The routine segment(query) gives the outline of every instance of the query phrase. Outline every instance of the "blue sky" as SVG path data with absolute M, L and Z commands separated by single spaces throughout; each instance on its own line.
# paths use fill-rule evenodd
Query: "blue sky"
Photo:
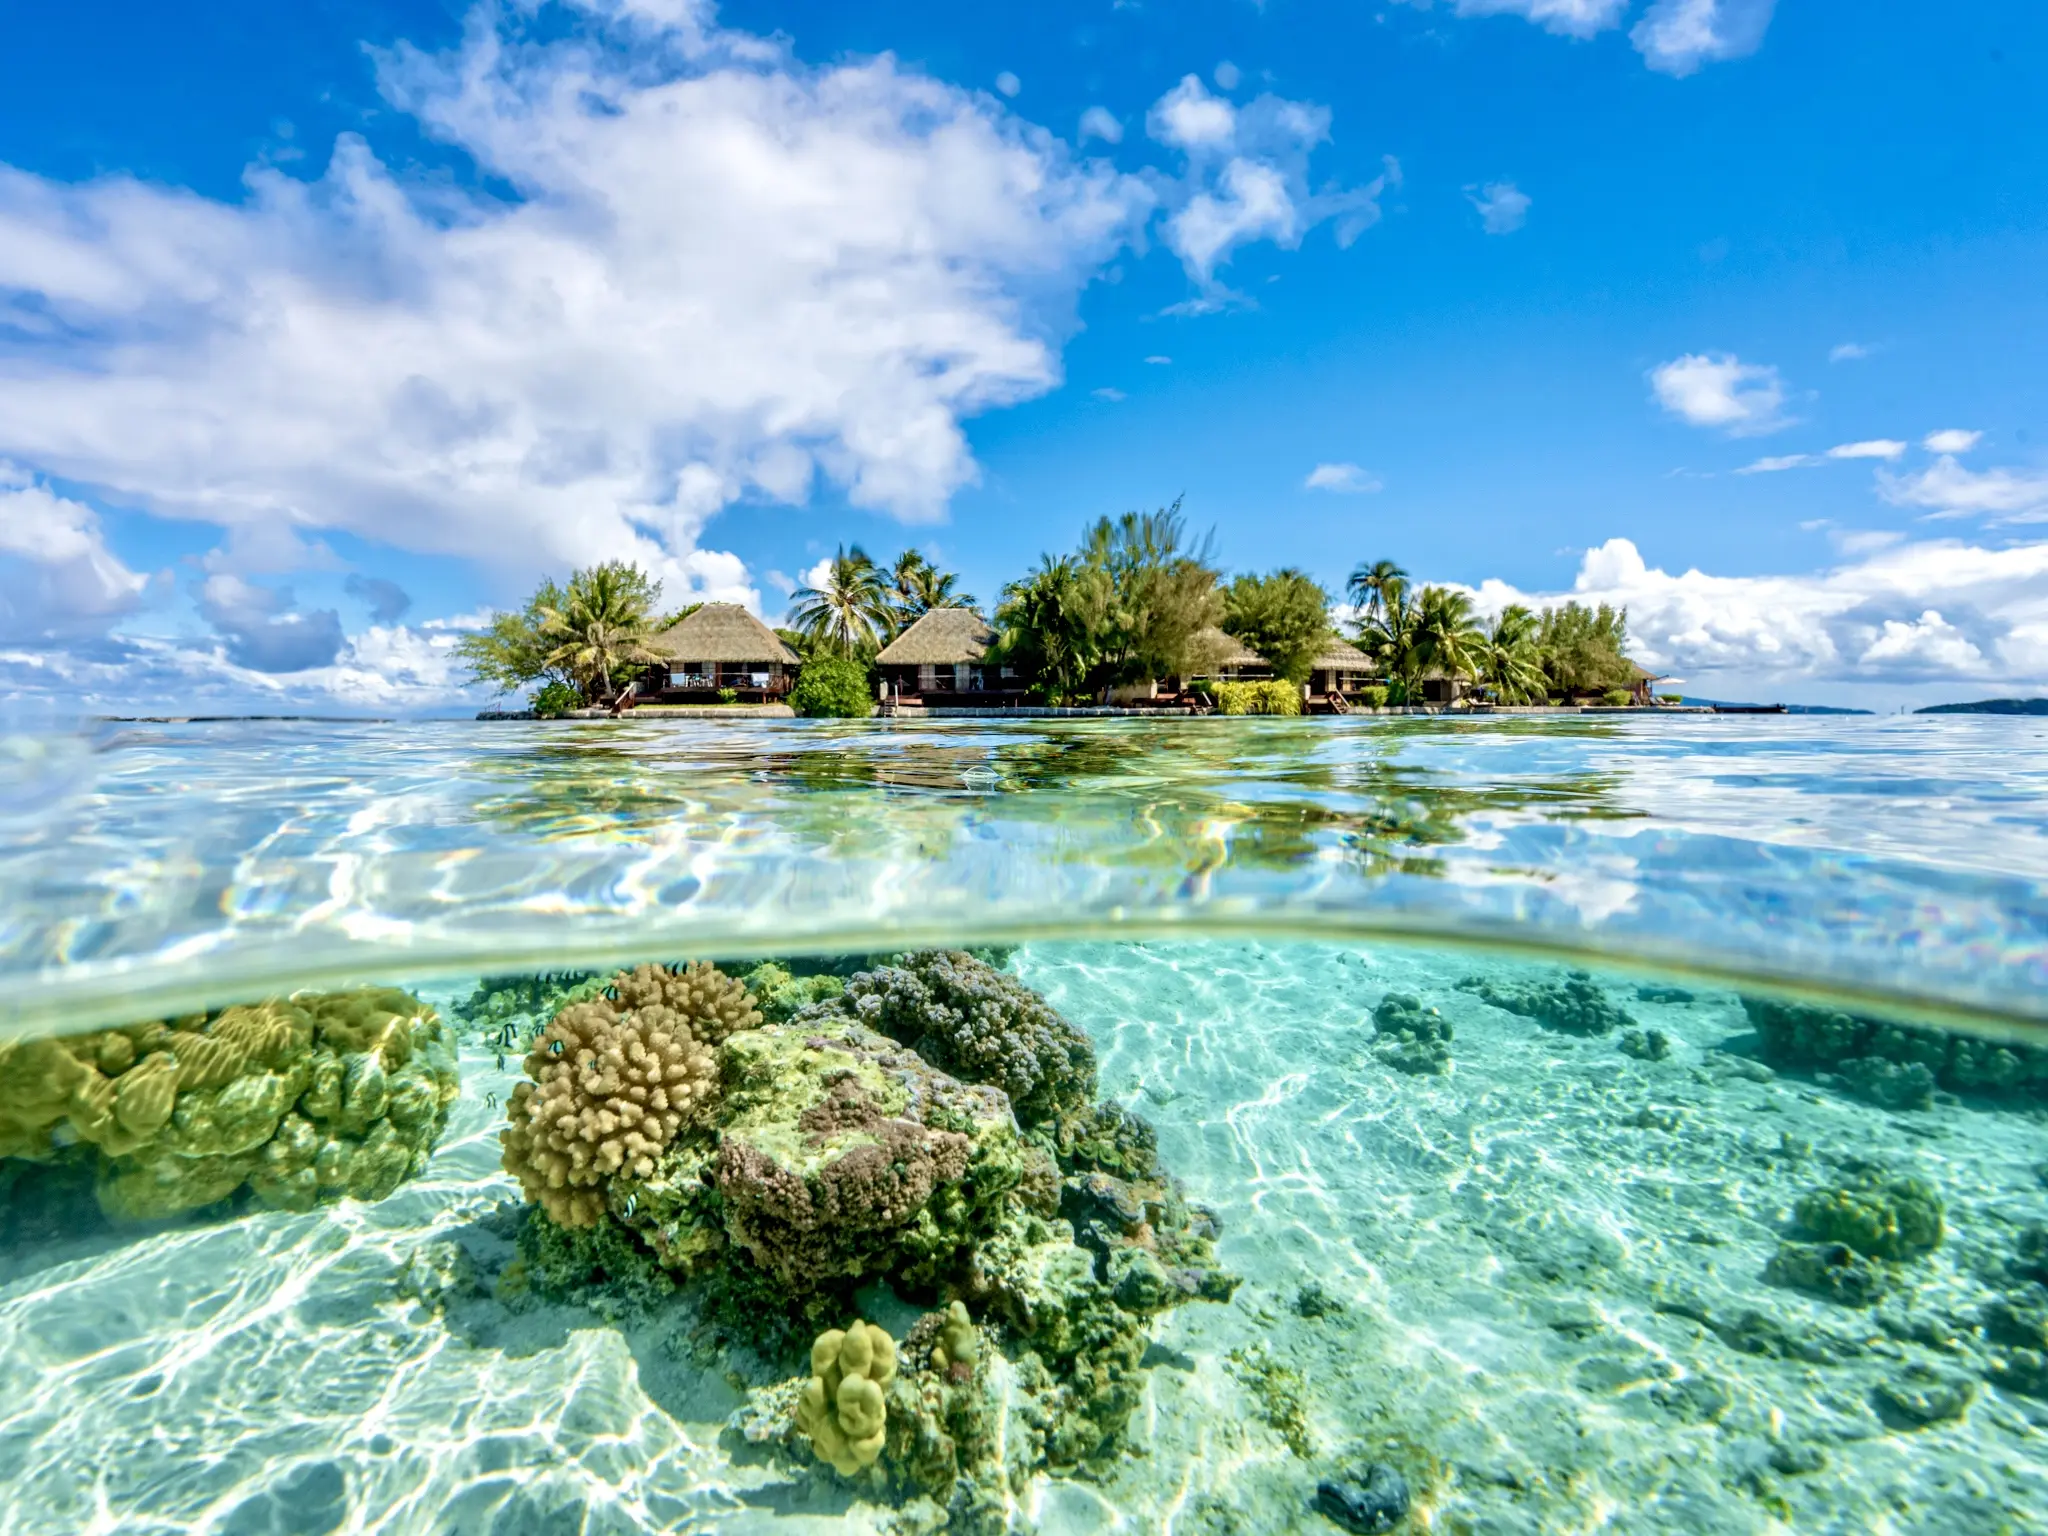
M 791 583 L 840 541 L 931 550 L 983 598 L 1096 516 L 1179 497 L 1234 570 L 1300 565 L 1336 592 L 1354 563 L 1384 556 L 1498 603 L 1579 595 L 1628 603 L 1639 656 L 1700 692 L 1892 705 L 2048 688 L 2048 153 L 2048 13 L 2013 2 L 1943 16 L 1884 0 L 1468 0 L 1350 5 L 1057 1 L 1036 7 L 600 0 L 546 6 L 224 0 L 187 10 L 89 1 L 8 13 L 0 78 L 0 690 L 15 707 L 459 708 L 446 648 L 463 623 L 579 560 L 626 554 L 660 570 L 672 599 L 732 595 L 778 616 Z

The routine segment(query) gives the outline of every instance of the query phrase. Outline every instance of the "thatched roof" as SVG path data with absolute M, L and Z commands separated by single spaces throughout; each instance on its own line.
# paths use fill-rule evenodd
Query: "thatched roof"
M 1190 638 L 1188 646 L 1188 664 L 1190 676 L 1227 668 L 1263 667 L 1268 665 L 1265 659 L 1220 628 L 1210 626 L 1198 631 Z
M 1362 651 L 1346 642 L 1333 637 L 1326 642 L 1311 664 L 1313 670 L 1356 672 L 1372 671 L 1376 668 L 1373 660 Z
M 800 658 L 758 618 L 737 603 L 706 603 L 674 625 L 651 638 L 650 649 L 675 661 L 707 663 L 780 663 L 786 666 L 798 664 Z
M 944 665 L 980 662 L 996 634 L 977 612 L 969 608 L 949 607 L 928 610 L 876 656 L 878 665 Z

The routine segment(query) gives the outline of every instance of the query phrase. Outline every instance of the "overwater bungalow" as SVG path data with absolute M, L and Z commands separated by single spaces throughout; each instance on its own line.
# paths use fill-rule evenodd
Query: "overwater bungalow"
M 1209 626 L 1195 633 L 1188 642 L 1189 669 L 1186 681 L 1198 678 L 1216 681 L 1263 681 L 1273 677 L 1272 667 L 1264 658 L 1243 643 L 1220 628 Z
M 929 609 L 877 655 L 875 666 L 885 698 L 910 703 L 996 707 L 1023 702 L 1026 680 L 1012 667 L 987 663 L 987 652 L 997 635 L 979 613 L 970 608 L 948 607 Z
M 1374 661 L 1363 652 L 1346 642 L 1332 637 L 1312 662 L 1308 688 L 1314 698 L 1327 698 L 1334 694 L 1348 699 L 1373 683 L 1376 671 Z
M 663 703 L 716 703 L 727 690 L 744 703 L 780 702 L 793 686 L 801 658 L 764 623 L 740 604 L 708 602 L 651 639 L 648 647 L 666 660 L 666 669 L 657 670 L 642 686 L 644 696 Z

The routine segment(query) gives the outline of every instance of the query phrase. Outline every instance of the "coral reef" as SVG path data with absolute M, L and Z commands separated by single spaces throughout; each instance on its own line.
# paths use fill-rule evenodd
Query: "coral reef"
M 1619 1028 L 1634 1028 L 1637 1020 L 1612 1001 L 1587 971 L 1571 970 L 1558 980 L 1533 979 L 1519 982 L 1498 982 L 1479 977 L 1469 977 L 1457 982 L 1456 987 L 1503 1011 L 1530 1018 L 1544 1028 L 1581 1036 L 1600 1036 Z
M 1623 1054 L 1645 1061 L 1663 1061 L 1671 1055 L 1671 1040 L 1664 1032 L 1656 1029 L 1628 1029 L 1619 1038 L 1618 1045 Z
M 1795 1221 L 1805 1232 L 1821 1242 L 1845 1244 L 1868 1258 L 1901 1262 L 1933 1252 L 1944 1237 L 1944 1212 L 1941 1198 L 1927 1182 L 1910 1176 L 1892 1177 L 1875 1170 L 1863 1170 L 1846 1183 L 1810 1192 L 1795 1205 Z
M 68 1147 L 91 1149 L 98 1204 L 115 1221 L 159 1220 L 214 1204 L 247 1189 L 269 1206 L 301 1210 L 337 1196 L 380 1199 L 421 1167 L 441 1131 L 459 1086 L 452 1039 L 436 1014 L 409 995 L 389 988 L 310 994 L 165 1022 L 131 1026 L 63 1039 L 0 1044 L 0 1156 L 47 1161 Z
M 1849 1013 L 1820 1005 L 1745 996 L 1741 1004 L 1759 1039 L 1761 1056 L 1776 1065 L 1826 1069 L 1840 1073 L 1852 1091 L 1886 1107 L 1925 1107 L 1935 1086 L 1956 1093 L 2048 1097 L 2048 1049 L 2015 1041 L 1994 1040 L 1933 1027 L 1908 1025 Z
M 501 1135 L 506 1167 L 556 1223 L 570 1227 L 591 1227 L 605 1210 L 605 1192 L 613 1177 L 652 1178 L 658 1159 L 688 1120 L 703 1113 L 718 1084 L 712 1046 L 761 1020 L 743 986 L 701 962 L 677 972 L 649 965 L 614 977 L 609 995 L 567 1005 L 536 1041 L 525 1062 L 530 1081 L 515 1088 L 509 1104 L 509 1125 Z
M 1371 1462 L 1355 1469 L 1348 1469 L 1318 1483 L 1314 1507 L 1346 1530 L 1372 1536 L 1392 1530 L 1408 1513 L 1413 1500 L 1406 1480 L 1397 1469 L 1383 1462 Z
M 1441 1075 L 1449 1071 L 1452 1027 L 1434 1007 L 1425 1007 L 1419 998 L 1407 993 L 1390 993 L 1378 1004 L 1372 1015 L 1375 1026 L 1373 1048 L 1375 1056 L 1390 1067 L 1414 1075 Z
M 755 966 L 741 974 L 741 980 L 754 999 L 767 1023 L 776 1024 L 786 1022 L 804 1009 L 840 997 L 845 991 L 845 979 L 833 974 L 795 975 L 781 962 L 769 961 Z
M 1867 1307 L 1882 1299 L 1891 1290 L 1891 1275 L 1886 1266 L 1868 1258 L 1846 1243 L 1806 1243 L 1783 1241 L 1765 1268 L 1764 1278 L 1770 1283 L 1805 1291 L 1846 1306 Z M 1773 1352 L 1761 1349 L 1751 1352 Z
M 893 964 L 853 976 L 843 997 L 797 1015 L 796 1023 L 832 1015 L 851 1018 L 915 1051 L 941 1071 L 1004 1091 L 1020 1124 L 1029 1129 L 1087 1111 L 1095 1096 L 1095 1055 L 1088 1039 L 1023 983 L 967 952 L 934 950 L 899 957 Z
M 812 1374 L 796 1406 L 796 1423 L 809 1438 L 815 1454 L 845 1477 L 874 1464 L 885 1442 L 886 1390 L 896 1377 L 896 1343 L 884 1329 L 856 1320 L 845 1330 L 829 1330 L 818 1338 L 811 1351 Z
M 468 997 L 454 1007 L 453 1014 L 470 1037 L 495 1042 L 506 1051 L 523 1044 L 535 1021 L 551 1019 L 563 1006 L 596 995 L 606 981 L 592 972 L 569 971 L 480 978 Z

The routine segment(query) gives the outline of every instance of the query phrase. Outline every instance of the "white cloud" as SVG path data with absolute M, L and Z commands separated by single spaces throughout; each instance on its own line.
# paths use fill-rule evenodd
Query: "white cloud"
M 1903 441 L 1883 439 L 1853 442 L 1834 446 L 1827 450 L 1826 457 L 1835 460 L 1878 459 L 1895 460 L 1904 454 L 1908 445 Z
M 1748 56 L 1760 46 L 1773 14 L 1775 0 L 1656 0 L 1629 35 L 1651 69 L 1679 77 L 1691 75 L 1704 64 Z
M 1675 575 L 1648 565 L 1632 541 L 1616 538 L 1586 553 L 1570 592 L 1529 594 L 1492 580 L 1476 589 L 1480 608 L 1494 613 L 1507 603 L 1607 602 L 1626 607 L 1633 654 L 1654 672 L 1682 674 L 1697 692 L 1713 696 L 1712 677 L 1778 684 L 1800 680 L 1897 684 L 1960 679 L 2035 686 L 2048 677 L 2048 542 L 1991 549 L 1951 540 L 1865 542 L 1844 552 L 1852 557 L 1836 567 L 1807 574 L 1727 577 L 1690 570 Z
M 1233 62 L 1226 60 L 1218 63 L 1211 74 L 1218 87 L 1226 91 L 1235 90 L 1242 80 L 1242 72 Z
M 798 582 L 802 588 L 821 589 L 831 574 L 833 556 L 826 556 L 799 574 Z
M 1739 475 L 1781 472 L 1796 468 L 1817 466 L 1825 461 L 1817 455 L 1799 453 L 1775 456 L 1765 456 L 1733 472 Z
M 255 585 L 232 573 L 217 572 L 204 579 L 196 602 L 201 616 L 222 636 L 228 658 L 238 667 L 261 673 L 293 673 L 333 665 L 343 649 L 344 637 L 338 614 L 330 609 L 298 613 L 291 591 Z
M 1550 32 L 1576 38 L 1587 38 L 1619 24 L 1631 0 L 1453 0 L 1454 12 L 1460 16 L 1514 15 L 1523 17 Z M 1427 9 L 1432 0 L 1404 0 L 1410 4 Z
M 1091 392 L 1094 398 L 1109 402 L 1120 402 L 1127 399 L 1126 392 L 1116 388 L 1107 386 L 1096 388 Z
M 1192 73 L 1156 102 L 1147 115 L 1148 132 L 1154 139 L 1187 155 L 1187 170 L 1176 184 L 1157 183 L 1161 201 L 1173 210 L 1166 219 L 1165 239 L 1201 292 L 1175 312 L 1194 313 L 1215 309 L 1236 296 L 1218 282 L 1216 272 L 1241 245 L 1264 239 L 1291 250 L 1316 224 L 1332 220 L 1338 245 L 1347 246 L 1381 217 L 1377 199 L 1386 186 L 1399 184 L 1399 164 L 1388 158 L 1382 175 L 1359 189 L 1309 189 L 1310 154 L 1329 137 L 1329 109 L 1265 94 L 1240 109 L 1210 93 Z
M 1146 356 L 1144 362 L 1150 365 L 1165 366 L 1171 365 L 1173 360 L 1170 356 L 1159 354 Z
M 1093 136 L 1113 145 L 1121 143 L 1124 136 L 1123 126 L 1119 119 L 1106 108 L 1098 105 L 1087 108 L 1081 116 L 1078 133 L 1078 141 L 1084 143 Z
M 1014 72 L 1004 71 L 997 75 L 995 82 L 996 89 L 1007 98 L 1015 98 L 1021 91 L 1021 81 Z
M 1532 199 L 1510 182 L 1487 183 L 1483 188 L 1466 188 L 1466 196 L 1480 214 L 1485 232 L 1490 235 L 1511 233 L 1523 228 Z
M 1779 415 L 1785 393 L 1775 367 L 1743 363 L 1731 354 L 1686 354 L 1653 370 L 1651 376 L 1655 396 L 1666 411 L 1696 426 L 1719 428 L 1736 437 L 1775 432 L 1790 423 Z
M 1318 463 L 1303 481 L 1304 489 L 1348 493 L 1373 493 L 1383 489 L 1383 481 L 1353 462 Z
M 1929 433 L 1922 441 L 1922 447 L 1931 452 L 1950 455 L 1965 453 L 1975 449 L 1984 434 L 1980 431 L 1961 429 L 1943 429 Z
M 0 638 L 21 640 L 45 635 L 95 631 L 137 608 L 149 579 L 127 567 L 108 547 L 98 515 L 87 505 L 58 495 L 17 468 L 0 461 Z
M 336 529 L 395 545 L 536 569 L 614 556 L 642 559 L 667 580 L 670 595 L 751 593 L 740 561 L 698 546 L 706 520 L 747 494 L 800 501 L 819 477 L 861 506 L 928 518 L 976 474 L 961 418 L 1052 389 L 1075 296 L 1152 206 L 1144 183 L 1089 162 L 982 98 L 879 59 L 810 70 L 775 43 L 699 27 L 693 10 L 648 2 L 604 12 L 629 30 L 535 42 L 518 33 L 515 11 L 478 10 L 459 52 L 429 56 L 404 48 L 379 58 L 384 90 L 432 136 L 471 156 L 508 198 L 394 173 L 348 135 L 317 182 L 252 168 L 246 198 L 227 204 L 114 176 L 74 186 L 0 167 L 0 332 L 13 331 L 0 388 L 0 450 L 151 512 L 244 528 Z
M 1916 474 L 1897 475 L 1879 471 L 1879 493 L 1892 504 L 1933 509 L 1937 515 L 1995 515 L 2014 521 L 2037 521 L 2048 512 L 2048 475 L 2000 468 L 1977 472 L 1966 469 L 1951 455 L 1943 454 L 1933 465 Z
M 1873 349 L 1867 345 L 1851 342 L 1835 345 L 1829 352 L 1829 361 L 1835 363 L 1852 360 L 1859 360 L 1867 358 L 1872 355 Z

